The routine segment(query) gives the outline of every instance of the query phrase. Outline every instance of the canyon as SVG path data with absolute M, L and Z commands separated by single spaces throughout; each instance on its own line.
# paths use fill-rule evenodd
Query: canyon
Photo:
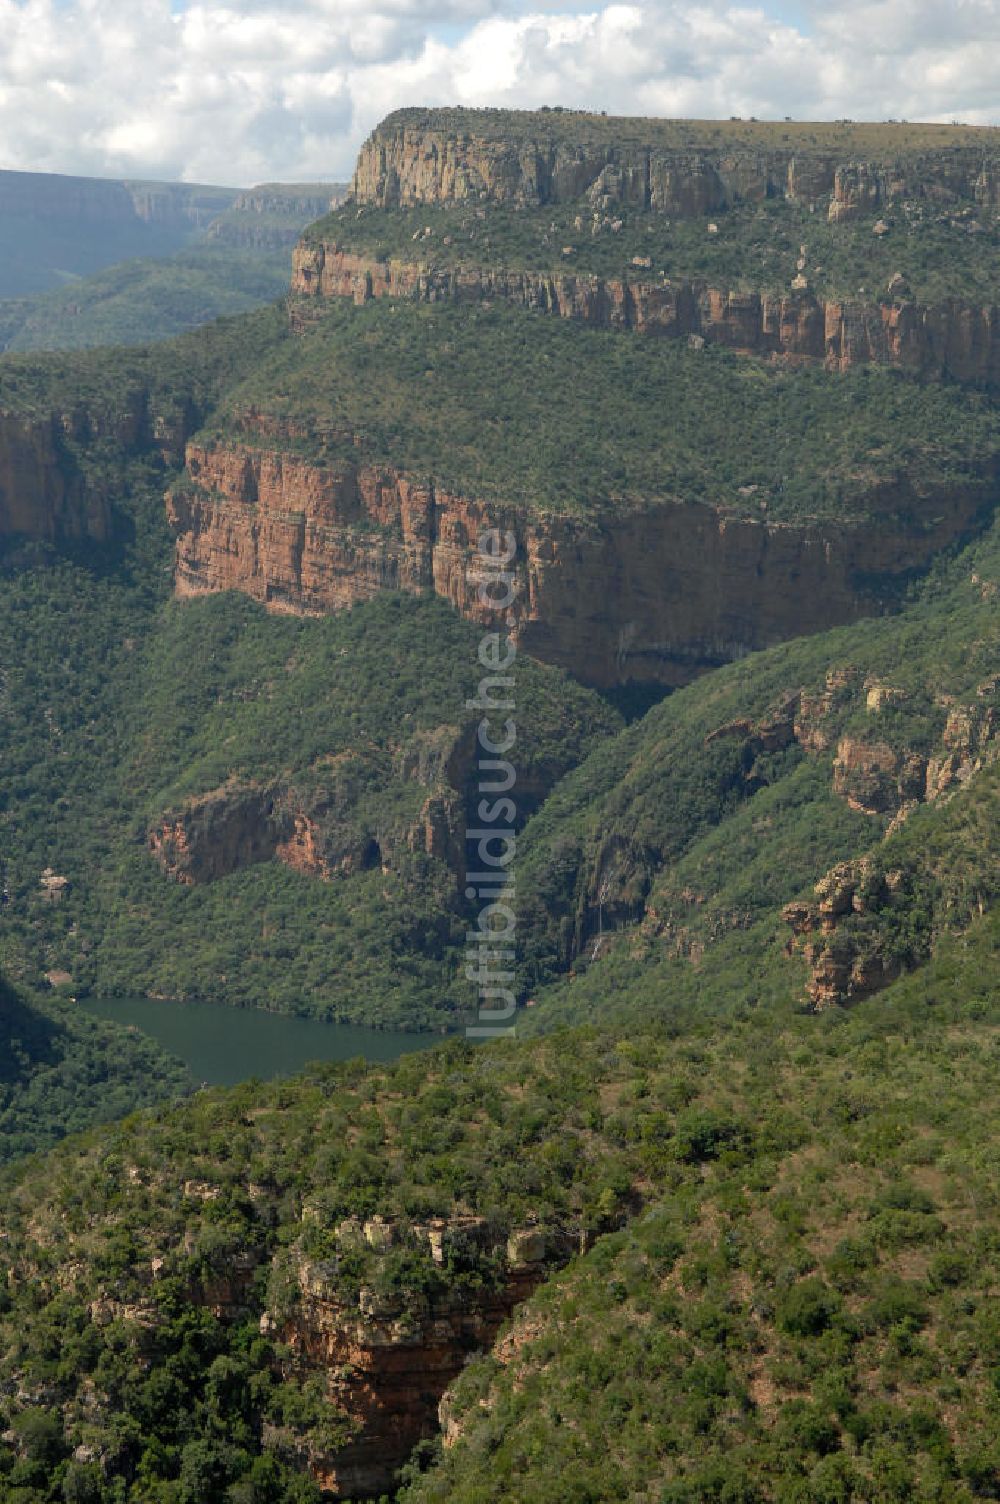
M 484 529 L 510 529 L 517 539 L 516 598 L 508 618 L 523 649 L 600 688 L 639 680 L 674 688 L 711 667 L 801 633 L 819 631 L 890 607 L 901 586 L 939 551 L 972 535 L 995 503 L 998 458 L 949 483 L 924 481 L 902 464 L 893 478 L 873 479 L 863 517 L 775 521 L 749 501 L 741 508 L 684 497 L 599 503 L 583 514 L 486 500 L 412 472 L 391 456 L 366 458 L 364 435 L 344 429 L 341 448 L 358 456 L 330 462 L 306 457 L 317 437 L 308 424 L 253 409 L 238 412 L 220 437 L 198 437 L 194 403 L 182 401 L 163 414 L 139 392 L 98 423 L 85 412 L 0 418 L 0 531 L 46 539 L 107 538 L 111 518 L 106 484 L 88 479 L 82 453 L 108 437 L 126 453 L 153 453 L 184 474 L 167 490 L 167 517 L 175 539 L 175 589 L 180 598 L 239 588 L 278 612 L 336 611 L 384 590 L 433 591 L 479 623 L 495 619 L 477 598 L 476 543 Z M 459 202 L 532 206 L 577 200 L 684 216 L 784 194 L 838 221 L 905 197 L 997 207 L 999 169 L 990 134 L 927 127 L 921 148 L 902 150 L 889 128 L 828 128 L 837 146 L 811 144 L 803 126 L 787 131 L 788 144 L 749 122 L 725 128 L 679 122 L 619 121 L 554 112 L 509 117 L 503 112 L 403 112 L 383 121 L 361 150 L 351 192 L 358 206 Z M 486 306 L 500 300 L 606 330 L 629 330 L 843 371 L 868 362 L 987 388 L 1000 381 L 1000 321 L 996 308 L 955 297 L 933 308 L 906 300 L 823 302 L 806 289 L 779 295 L 678 283 L 472 266 L 448 269 L 405 259 L 376 259 L 309 235 L 295 249 L 289 317 L 293 333 L 306 339 L 314 306 L 322 299 L 444 301 Z M 235 209 L 266 221 L 296 194 L 263 188 L 241 195 Z M 303 187 L 301 201 L 321 208 L 323 195 Z
M 390 598 L 339 622 L 310 622 L 392 592 L 439 597 L 481 629 L 510 630 L 522 652 L 601 690 L 651 686 L 608 703 L 519 658 L 517 830 L 554 794 L 520 846 L 518 943 L 530 966 L 524 1034 L 551 1021 L 549 1038 L 475 1050 L 457 1038 L 381 1077 L 356 1062 L 195 1098 L 28 1165 L 1 1211 L 0 1321 L 8 1357 L 1 1443 L 23 1465 L 33 1434 L 19 1419 L 44 1404 L 72 1486 L 199 1498 L 248 1496 L 254 1464 L 306 1473 L 332 1498 L 368 1498 L 400 1488 L 399 1469 L 443 1466 L 415 1447 L 443 1432 L 445 1459 L 472 1443 L 495 1479 L 516 1436 L 510 1498 L 567 1497 L 573 1474 L 539 1487 L 516 1472 L 555 1458 L 591 1425 L 601 1471 L 614 1425 L 661 1450 L 617 1495 L 653 1499 L 686 1457 L 768 1445 L 764 1491 L 777 1487 L 786 1430 L 823 1421 L 808 1468 L 864 1458 L 869 1438 L 950 1458 L 944 1421 L 901 1411 L 935 1363 L 946 1422 L 972 1373 L 988 1445 L 994 1397 L 979 1324 L 994 1282 L 988 1225 L 964 1248 L 918 1208 L 910 1182 L 933 1177 L 935 1213 L 969 1230 L 969 1209 L 991 1208 L 989 1131 L 966 1157 L 981 1179 L 956 1178 L 976 1102 L 944 1092 L 970 1079 L 972 1011 L 944 1013 L 945 974 L 889 1020 L 801 1018 L 868 998 L 929 958 L 932 937 L 968 926 L 971 908 L 947 907 L 946 863 L 966 869 L 980 918 L 997 891 L 995 787 L 1000 751 L 996 545 L 984 537 L 1000 483 L 1000 446 L 972 423 L 983 392 L 960 391 L 961 452 L 943 423 L 901 434 L 883 414 L 839 422 L 830 389 L 886 393 L 859 364 L 897 365 L 886 381 L 937 419 L 916 376 L 988 388 L 1000 379 L 995 306 L 860 303 L 483 268 L 449 271 L 309 240 L 297 249 L 289 306 L 222 349 L 223 374 L 103 382 L 99 364 L 78 400 L 38 394 L 14 361 L 0 414 L 0 537 L 66 547 L 44 618 L 54 662 L 23 717 L 9 827 L 36 843 L 4 899 L 54 980 L 65 949 L 106 944 L 98 980 L 214 942 L 198 973 L 167 970 L 161 999 L 179 984 L 221 989 L 257 941 L 264 965 L 226 999 L 291 1011 L 338 1006 L 341 971 L 366 1010 L 404 972 L 407 1018 L 461 968 L 466 835 L 481 710 L 441 662 L 476 680 L 476 636 L 441 607 Z M 730 146 L 698 142 L 700 128 L 573 118 L 405 114 L 383 124 L 362 151 L 353 187 L 358 203 L 626 204 L 684 217 L 784 193 L 837 222 L 908 195 L 998 206 L 997 162 L 963 136 L 897 160 L 845 126 L 842 152 L 788 145 L 741 122 Z M 459 421 L 440 439 L 442 347 L 406 345 L 400 326 L 445 302 L 514 304 L 595 328 L 691 341 L 683 370 L 653 409 L 655 432 L 684 428 L 676 397 L 707 368 L 693 431 L 714 464 L 627 501 L 591 487 L 586 450 L 569 500 L 555 488 L 575 431 L 537 436 L 550 465 L 533 497 L 506 484 L 515 429 L 492 367 L 485 378 L 502 461 L 481 489 L 432 478 Z M 132 478 L 166 515 L 146 573 L 122 552 L 143 608 L 49 627 L 77 581 L 84 606 L 95 558 L 152 514 L 125 506 Z M 307 345 L 325 298 L 373 304 L 343 336 L 371 349 L 388 300 L 429 305 L 396 311 L 386 364 L 369 355 L 351 421 L 333 338 Z M 764 425 L 741 387 L 720 440 L 704 436 L 723 365 L 757 382 L 823 383 L 815 408 L 788 399 Z M 494 1387 L 533 1333 L 555 1375 L 520 1438 Z M 935 1008 L 957 1045 L 939 1078 L 904 1073 L 904 1046 Z M 514 536 L 511 607 L 484 605 L 478 541 L 489 530 Z M 645 381 L 655 350 L 608 334 L 600 360 Z M 783 416 L 794 445 L 772 472 L 740 452 L 756 431 L 772 444 Z M 612 401 L 598 411 L 622 453 L 651 434 Z M 380 379 L 419 414 L 393 429 L 374 400 Z M 786 372 L 700 350 L 701 341 L 788 361 Z M 782 642 L 781 650 L 654 703 L 716 667 Z M 811 1382 L 836 1353 L 850 1407 Z M 623 1350 L 605 1363 L 587 1328 L 590 1307 Z M 333 960 L 313 974 L 291 969 L 315 935 Z M 553 375 L 533 346 L 529 373 L 553 411 Z M 265 221 L 281 207 L 265 188 L 235 206 Z M 504 1323 L 560 1270 L 551 1305 L 537 1300 L 505 1337 Z M 526 344 L 561 326 L 516 315 Z M 704 960 L 738 931 L 721 979 Z M 97 753 L 74 785 L 64 770 L 93 743 Z M 789 1487 L 808 1490 L 823 1476 L 795 1463 Z M 80 1342 L 55 1370 L 53 1330 Z M 835 476 L 834 505 L 809 459 L 818 454 Z M 816 493 L 780 489 L 799 463 Z M 416 371 L 409 388 L 389 384 L 396 357 Z M 687 1499 L 724 1494 L 694 1471 Z M 854 634 L 789 642 L 868 618 Z M 875 1224 L 870 1262 L 849 1240 Z M 410 925 L 390 952 L 375 931 Z M 947 556 L 975 537 L 973 562 Z M 958 818 L 978 797 L 979 825 Z

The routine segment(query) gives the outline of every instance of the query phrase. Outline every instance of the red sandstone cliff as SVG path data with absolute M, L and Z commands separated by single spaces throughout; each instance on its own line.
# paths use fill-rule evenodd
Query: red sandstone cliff
M 196 422 L 193 405 L 181 397 L 159 398 L 137 386 L 121 401 L 104 406 L 79 404 L 67 409 L 29 415 L 0 409 L 0 537 L 24 537 L 52 542 L 87 539 L 106 543 L 112 529 L 111 510 L 120 481 L 114 471 L 138 454 L 152 455 L 171 467 L 183 461 L 186 441 Z
M 169 493 L 168 516 L 176 536 L 176 589 L 182 597 L 223 589 L 241 589 L 279 611 L 322 612 L 343 608 L 383 589 L 437 592 L 473 621 L 491 618 L 477 600 L 476 544 L 482 529 L 511 528 L 518 538 L 518 594 L 511 614 L 522 648 L 594 685 L 612 685 L 632 678 L 681 684 L 713 665 L 792 636 L 842 624 L 878 608 L 877 588 L 864 582 L 906 575 L 973 527 L 984 495 L 976 484 L 940 491 L 904 481 L 874 491 L 868 521 L 770 522 L 683 500 L 630 508 L 604 506 L 586 517 L 530 516 L 516 509 L 451 494 L 383 464 L 318 464 L 267 444 L 266 421 L 257 418 L 253 441 L 188 446 L 188 482 Z
M 821 301 L 808 291 L 777 294 L 723 290 L 688 281 L 656 282 L 478 267 L 438 268 L 414 261 L 378 260 L 348 251 L 334 243 L 302 242 L 293 253 L 292 293 L 308 297 L 348 297 L 359 304 L 384 296 L 430 302 L 447 299 L 470 304 L 499 298 L 596 327 L 678 338 L 695 335 L 741 352 L 824 361 L 832 369 L 844 370 L 860 363 L 876 362 L 973 383 L 1000 384 L 1000 312 L 995 305 L 980 306 L 955 298 L 929 307 L 912 302 Z
M 91 493 L 64 453 L 58 422 L 52 415 L 37 420 L 0 411 L 0 537 L 17 535 L 47 540 L 90 538 L 101 541 L 107 536 L 109 515 L 107 498 Z

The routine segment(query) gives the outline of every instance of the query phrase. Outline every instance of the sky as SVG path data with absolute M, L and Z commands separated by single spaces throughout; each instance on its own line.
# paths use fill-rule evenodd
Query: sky
M 0 0 L 0 167 L 109 176 L 154 177 L 240 186 L 262 182 L 348 179 L 359 144 L 383 115 L 404 104 L 461 104 L 531 108 L 551 104 L 621 113 L 707 117 L 910 119 L 1000 124 L 1000 0 L 763 0 L 735 5 L 714 0 L 661 0 L 585 5 L 565 0 Z

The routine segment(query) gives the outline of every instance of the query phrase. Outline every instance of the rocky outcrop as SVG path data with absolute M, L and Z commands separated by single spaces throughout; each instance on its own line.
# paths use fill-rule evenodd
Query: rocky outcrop
M 49 541 L 91 538 L 103 542 L 109 530 L 109 499 L 89 489 L 67 453 L 58 421 L 53 415 L 38 420 L 0 411 L 0 537 L 21 536 Z
M 1000 174 L 1000 157 L 990 132 L 939 133 L 939 145 L 917 151 L 909 147 L 905 129 L 886 131 L 878 153 L 848 129 L 829 148 L 812 146 L 798 129 L 786 131 L 787 144 L 776 145 L 773 128 L 741 124 L 725 142 L 692 122 L 600 118 L 567 112 L 524 113 L 458 110 L 401 110 L 384 119 L 361 149 L 351 191 L 356 201 L 388 207 L 466 201 L 535 206 L 586 199 L 603 208 L 620 205 L 678 216 L 707 215 L 739 204 L 783 196 L 816 205 L 838 218 L 905 198 L 994 203 Z
M 230 206 L 209 225 L 206 236 L 208 241 L 240 249 L 273 250 L 294 245 L 304 227 L 342 203 L 347 185 L 334 183 L 299 185 L 265 184 L 238 194 Z
M 978 687 L 977 702 L 968 706 L 957 705 L 950 708 L 942 737 L 941 750 L 928 759 L 926 767 L 925 798 L 931 802 L 967 783 L 974 775 L 1000 758 L 1000 707 L 997 703 L 999 679 L 995 676 Z
M 839 743 L 833 766 L 833 790 L 855 811 L 873 815 L 893 815 L 905 805 L 923 799 L 927 780 L 927 758 L 918 753 L 893 747 L 878 739 L 844 737 Z
M 838 864 L 815 885 L 815 901 L 790 903 L 783 911 L 783 920 L 792 927 L 794 938 L 788 952 L 794 951 L 798 940 L 809 969 L 806 993 L 814 1012 L 833 1006 L 844 1006 L 875 994 L 901 974 L 902 958 L 885 946 L 881 935 L 870 933 L 864 926 L 848 927 L 843 924 L 848 917 L 882 916 L 895 907 L 902 907 L 906 892 L 906 879 L 902 870 L 885 871 L 873 857 Z
M 164 816 L 148 833 L 148 847 L 167 875 L 187 886 L 216 880 L 248 865 L 274 858 L 280 843 L 293 834 L 292 820 L 280 807 L 274 790 L 233 783 L 189 801 L 183 809 Z
M 157 394 L 137 385 L 115 402 L 82 404 L 36 415 L 0 407 L 0 538 L 23 537 L 57 543 L 87 539 L 106 543 L 113 531 L 112 510 L 123 484 L 121 475 L 127 462 L 138 455 L 152 456 L 169 468 L 182 463 L 188 438 L 198 423 L 194 404 L 181 394 Z
M 187 886 L 211 882 L 258 863 L 276 860 L 295 870 L 327 881 L 375 868 L 391 869 L 404 852 L 419 852 L 438 859 L 454 873 L 458 886 L 464 881 L 465 815 L 461 786 L 452 788 L 439 776 L 424 779 L 416 769 L 408 777 L 429 790 L 412 817 L 397 812 L 392 818 L 374 819 L 359 806 L 359 796 L 374 777 L 387 789 L 394 774 L 376 755 L 368 767 L 359 755 L 332 756 L 309 771 L 309 795 L 281 780 L 265 785 L 232 780 L 222 787 L 190 799 L 160 816 L 147 832 L 147 848 L 167 876 Z M 441 728 L 456 742 L 456 728 Z
M 383 1288 L 376 1282 L 362 1287 L 356 1299 L 346 1296 L 338 1284 L 336 1267 L 301 1261 L 295 1270 L 295 1309 L 285 1318 L 264 1314 L 261 1329 L 278 1336 L 288 1351 L 287 1367 L 299 1376 L 318 1372 L 325 1380 L 328 1398 L 341 1418 L 348 1439 L 327 1454 L 314 1452 L 305 1459 L 318 1484 L 336 1498 L 371 1498 L 393 1490 L 397 1472 L 419 1442 L 438 1433 L 441 1397 L 472 1354 L 488 1351 L 515 1306 L 529 1296 L 555 1264 L 563 1263 L 574 1245 L 534 1229 L 519 1229 L 494 1249 L 495 1235 L 483 1217 L 458 1217 L 404 1230 L 381 1219 L 343 1224 L 338 1234 L 340 1243 L 363 1241 L 382 1254 L 404 1236 L 428 1243 L 434 1264 L 443 1266 L 491 1255 L 500 1262 L 495 1278 L 475 1285 L 456 1283 L 426 1296 Z
M 299 244 L 293 255 L 292 292 L 303 297 L 348 297 L 358 304 L 380 297 L 477 303 L 500 299 L 602 329 L 630 330 L 644 335 L 680 338 L 699 337 L 742 353 L 824 362 L 830 369 L 843 370 L 874 362 L 971 383 L 1000 384 L 1000 312 L 996 305 L 979 305 L 956 298 L 929 306 L 898 298 L 883 302 L 822 300 L 806 289 L 785 294 L 735 291 L 687 280 L 656 281 L 471 266 L 437 267 L 430 263 L 362 256 L 337 244 L 310 239 Z
M 251 439 L 188 446 L 188 479 L 168 496 L 168 516 L 176 537 L 176 589 L 181 596 L 238 588 L 277 610 L 326 613 L 387 590 L 436 591 L 468 618 L 489 624 L 495 614 L 478 601 L 477 540 L 483 529 L 512 529 L 517 539 L 515 600 L 508 617 L 524 649 L 600 687 L 635 679 L 680 685 L 708 668 L 792 636 L 845 623 L 879 608 L 881 590 L 975 527 L 985 494 L 975 484 L 957 485 L 945 494 L 904 480 L 874 487 L 867 521 L 779 523 L 683 500 L 632 507 L 601 505 L 585 517 L 529 515 L 515 507 L 464 498 L 384 464 L 310 461 L 274 442 L 297 442 L 301 434 L 255 414 L 246 419 Z
M 901 850 L 891 842 L 879 851 L 835 866 L 815 885 L 813 897 L 786 905 L 782 916 L 794 933 L 787 952 L 801 951 L 809 967 L 806 995 L 813 1009 L 845 1005 L 875 994 L 927 954 L 932 928 L 950 923 L 948 902 L 934 899 L 940 873 L 927 887 L 928 871 L 934 869 L 934 843 L 909 849 L 897 865 L 889 854 Z M 890 819 L 885 835 L 889 838 L 919 805 L 946 801 L 1000 759 L 1000 714 L 996 702 L 1000 675 L 979 684 L 974 702 L 958 705 L 946 696 L 947 716 L 938 745 L 928 754 L 897 746 L 878 736 L 844 735 L 839 740 L 832 768 L 833 790 L 858 812 Z M 986 850 L 970 850 L 961 860 L 973 871 L 982 862 L 983 880 L 973 874 L 967 895 L 953 901 L 959 921 L 965 923 L 995 882 L 996 862 Z M 810 696 L 809 732 L 828 718 L 858 674 L 851 669 L 828 676 L 827 697 Z M 902 690 L 869 678 L 863 685 L 868 712 L 876 717 L 907 698 Z M 831 742 L 828 731 L 810 749 L 824 752 Z M 805 695 L 800 695 L 797 722 L 800 735 Z M 951 885 L 961 894 L 962 880 Z

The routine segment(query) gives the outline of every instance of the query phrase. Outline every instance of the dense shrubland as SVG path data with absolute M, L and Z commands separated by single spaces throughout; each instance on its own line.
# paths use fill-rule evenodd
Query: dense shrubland
M 720 289 L 791 295 L 799 271 L 817 297 L 869 302 L 890 301 L 889 280 L 901 276 L 892 296 L 933 304 L 950 298 L 989 302 L 994 294 L 999 229 L 995 213 L 972 204 L 947 207 L 925 202 L 891 206 L 836 225 L 803 204 L 774 199 L 705 217 L 665 219 L 663 215 L 622 207 L 595 213 L 588 204 L 557 204 L 529 210 L 492 206 L 484 212 L 460 203 L 397 209 L 345 206 L 309 227 L 306 244 L 324 243 L 379 260 L 393 259 L 437 270 L 448 267 L 491 267 L 652 283 L 689 280 Z M 872 233 L 880 219 L 889 226 L 885 235 Z

